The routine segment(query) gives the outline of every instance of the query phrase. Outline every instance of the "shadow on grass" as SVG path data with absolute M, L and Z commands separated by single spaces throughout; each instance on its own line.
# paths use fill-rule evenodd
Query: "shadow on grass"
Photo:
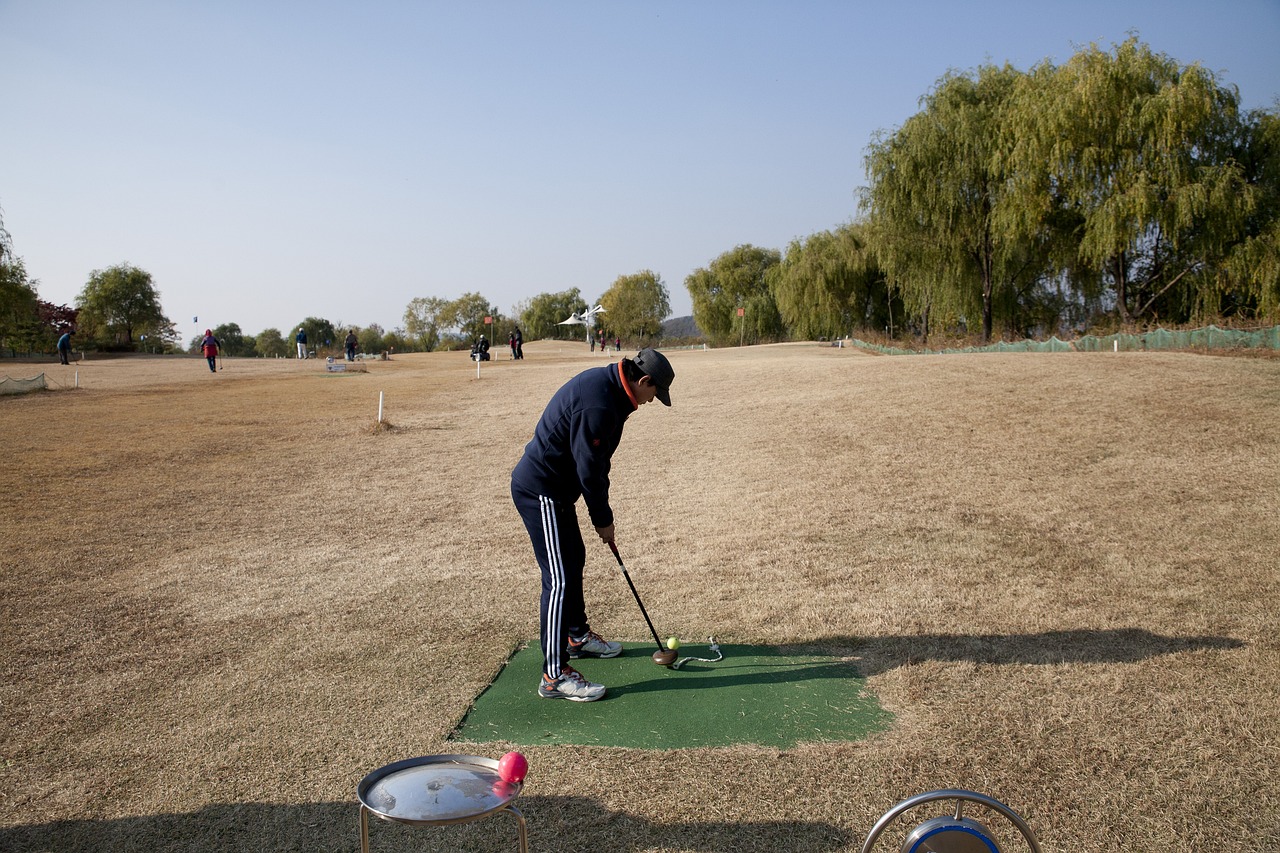
M 1032 634 L 984 635 L 942 634 L 874 638 L 858 637 L 825 638 L 797 649 L 845 652 L 854 658 L 854 664 L 862 676 L 872 676 L 904 665 L 928 661 L 967 661 L 980 664 L 1007 665 L 1039 665 L 1135 663 L 1158 656 L 1205 650 L 1226 650 L 1242 648 L 1245 644 L 1236 638 L 1216 636 L 1169 637 L 1138 628 L 1054 631 Z
M 1224 650 L 1244 647 L 1242 640 L 1220 636 L 1165 637 L 1143 629 L 1125 629 L 1053 631 L 1036 634 L 990 635 L 960 635 L 938 634 L 874 638 L 850 637 L 821 638 L 810 643 L 782 647 L 722 645 L 725 660 L 715 663 L 689 662 L 680 669 L 681 679 L 659 677 L 626 685 L 611 686 L 605 701 L 628 694 L 653 691 L 696 690 L 737 685 L 761 685 L 833 678 L 868 677 L 905 665 L 927 661 L 962 661 L 998 665 L 1035 665 L 1133 663 L 1157 656 L 1200 650 Z M 735 664 L 735 659 L 752 658 L 749 664 Z M 745 670 L 741 675 L 732 672 L 736 667 Z M 772 657 L 780 658 L 777 664 L 767 662 Z
M 99 820 L 66 820 L 0 829 L 0 849 L 10 853 L 198 853 L 217 851 L 296 851 L 346 853 L 359 850 L 359 811 L 353 796 L 352 802 L 296 805 L 248 804 L 212 805 L 195 812 Z M 530 849 L 637 851 L 660 848 L 712 851 L 755 849 L 830 851 L 847 849 L 857 841 L 848 830 L 818 821 L 725 822 L 713 821 L 659 823 L 609 809 L 586 797 L 522 796 L 515 803 L 527 819 Z M 510 851 L 516 847 L 516 823 L 509 815 L 496 814 L 473 823 L 441 827 L 411 827 L 370 818 L 370 853 L 398 853 L 402 851 Z
M 857 661 L 851 657 L 832 659 L 829 649 L 816 647 L 804 655 L 809 660 L 796 660 L 794 651 L 770 647 L 721 644 L 724 660 L 713 663 L 691 661 L 679 668 L 679 678 L 671 678 L 668 671 L 655 667 L 658 677 L 628 684 L 611 685 L 604 701 L 638 693 L 712 689 L 743 685 L 759 686 L 825 679 L 846 679 L 862 675 Z

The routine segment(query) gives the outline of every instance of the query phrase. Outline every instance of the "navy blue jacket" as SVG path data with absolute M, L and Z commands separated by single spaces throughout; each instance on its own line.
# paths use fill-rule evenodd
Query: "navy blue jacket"
M 620 441 L 626 419 L 638 407 L 621 375 L 621 361 L 608 366 L 588 369 L 567 382 L 551 399 L 536 426 L 534 435 L 512 474 L 513 487 L 531 495 L 543 495 L 570 505 L 582 496 L 593 526 L 606 527 L 614 521 L 609 499 L 611 458 Z

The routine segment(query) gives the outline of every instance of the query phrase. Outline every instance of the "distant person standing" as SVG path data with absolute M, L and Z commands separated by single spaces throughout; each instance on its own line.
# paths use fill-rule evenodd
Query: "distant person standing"
M 67 331 L 58 339 L 57 348 L 61 364 L 65 365 L 69 365 L 69 358 L 73 331 Z
M 522 337 L 522 332 L 517 325 L 514 330 L 514 337 L 515 359 L 519 360 L 523 360 Z
M 615 345 L 615 350 L 619 352 L 621 351 L 621 344 L 620 337 L 615 337 L 614 341 Z
M 511 352 L 511 356 L 513 360 L 517 358 L 517 352 L 515 334 L 513 330 L 509 335 L 509 347 Z
M 297 357 L 300 359 L 305 359 L 308 357 L 307 336 L 305 330 L 300 327 L 296 335 L 295 339 L 297 346 Z
M 201 344 L 201 348 L 202 354 L 206 357 L 210 371 L 215 373 L 217 369 L 216 363 L 220 348 L 220 344 L 209 329 L 206 329 Z
M 357 338 L 352 328 L 348 333 L 345 339 L 346 360 L 350 363 L 354 361 L 357 344 Z

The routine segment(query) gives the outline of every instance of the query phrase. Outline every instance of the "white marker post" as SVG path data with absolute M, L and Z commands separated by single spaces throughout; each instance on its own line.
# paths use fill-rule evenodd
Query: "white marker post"
M 379 396 L 377 423 L 381 424 L 383 417 L 383 412 L 384 392 L 380 391 Z

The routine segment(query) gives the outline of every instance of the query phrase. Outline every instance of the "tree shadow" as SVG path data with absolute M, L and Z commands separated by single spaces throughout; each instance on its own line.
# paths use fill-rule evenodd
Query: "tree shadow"
M 1052 631 L 1030 634 L 928 634 L 892 637 L 846 637 L 824 638 L 797 648 L 822 649 L 851 656 L 861 675 L 876 675 L 901 666 L 929 661 L 967 662 L 996 665 L 1037 665 L 1134 663 L 1164 655 L 1205 650 L 1227 650 L 1243 648 L 1246 643 L 1235 638 L 1220 636 L 1167 637 L 1142 628 L 1121 628 L 1117 629 Z
M 96 820 L 66 820 L 0 828 L 0 849 L 10 853 L 200 853 L 207 851 L 259 851 L 323 853 L 351 853 L 360 849 L 359 808 L 353 794 L 353 801 L 293 805 L 252 803 L 211 805 L 194 812 Z M 530 849 L 640 851 L 655 848 L 678 848 L 709 853 L 739 849 L 803 849 L 817 852 L 847 849 L 858 841 L 849 830 L 821 821 L 782 821 L 736 822 L 711 820 L 662 823 L 610 809 L 583 796 L 521 796 L 514 802 L 527 819 Z M 440 827 L 412 827 L 370 818 L 370 853 L 473 850 L 512 851 L 516 846 L 517 825 L 509 815 L 496 814 L 473 823 Z
M 679 670 L 680 678 L 664 676 L 611 687 L 604 702 L 633 693 L 680 690 L 696 690 L 737 685 L 761 685 L 831 678 L 868 677 L 905 665 L 931 660 L 1001 665 L 1045 665 L 1105 663 L 1133 663 L 1153 657 L 1190 651 L 1235 649 L 1245 646 L 1241 640 L 1221 636 L 1166 637 L 1141 628 L 1051 631 L 1036 634 L 986 635 L 930 634 L 895 637 L 828 637 L 801 644 L 776 647 L 720 644 L 725 660 L 714 663 L 689 662 Z M 749 663 L 736 663 L 745 658 L 754 659 Z

